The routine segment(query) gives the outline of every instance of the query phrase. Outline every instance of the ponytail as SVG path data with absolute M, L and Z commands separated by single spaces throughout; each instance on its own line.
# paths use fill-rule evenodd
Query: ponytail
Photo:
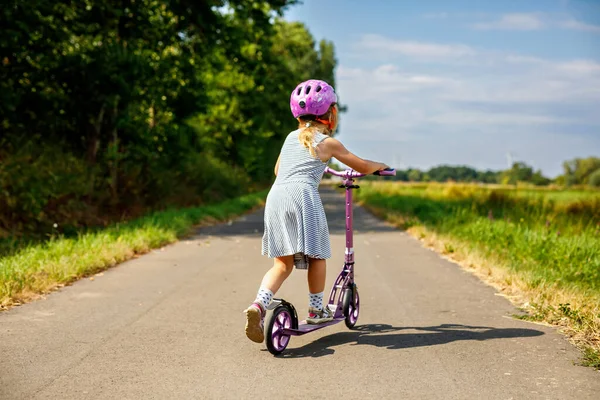
M 316 158 L 316 153 L 313 145 L 315 132 L 321 132 L 329 136 L 331 136 L 335 130 L 338 122 L 337 115 L 337 105 L 333 104 L 326 113 L 320 116 L 308 115 L 302 116 L 298 118 L 300 132 L 299 136 L 299 140 L 302 145 L 307 148 L 312 156 Z

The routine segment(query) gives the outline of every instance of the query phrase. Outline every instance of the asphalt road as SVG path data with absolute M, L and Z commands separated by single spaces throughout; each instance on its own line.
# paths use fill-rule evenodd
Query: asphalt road
M 600 399 L 600 372 L 576 365 L 579 355 L 576 349 L 553 329 L 510 318 L 517 310 L 506 300 L 476 278 L 428 250 L 406 234 L 388 226 L 361 209 L 355 209 L 356 278 L 361 297 L 361 311 L 356 330 L 349 331 L 343 323 L 300 337 L 293 337 L 287 351 L 277 358 L 271 355 L 262 344 L 251 343 L 244 335 L 244 309 L 253 299 L 262 275 L 270 266 L 270 260 L 260 255 L 262 210 L 233 222 L 200 230 L 196 236 L 122 264 L 91 280 L 84 279 L 41 300 L 0 313 L 0 399 L 222 399 L 307 398 L 473 399 Z M 322 189 L 332 237 L 333 258 L 329 261 L 328 290 L 342 264 L 344 248 L 343 197 L 329 189 Z M 301 319 L 308 309 L 305 271 L 295 271 L 278 294 L 297 306 Z

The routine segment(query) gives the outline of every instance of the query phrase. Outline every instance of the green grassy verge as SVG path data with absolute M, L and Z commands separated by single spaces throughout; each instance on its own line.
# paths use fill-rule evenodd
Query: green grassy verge
M 168 210 L 154 213 L 126 223 L 114 225 L 96 232 L 85 233 L 73 238 L 55 238 L 45 243 L 29 246 L 0 259 L 0 309 L 21 303 L 88 275 L 93 274 L 145 252 L 172 242 L 189 233 L 193 227 L 199 224 L 216 221 L 223 221 L 263 204 L 267 192 L 261 192 L 240 197 L 214 205 L 192 208 Z
M 528 312 L 526 319 L 558 325 L 584 352 L 584 364 L 600 369 L 600 193 L 552 192 L 511 189 L 496 189 L 470 185 L 437 184 L 416 186 L 390 183 L 363 183 L 361 190 L 357 191 L 357 199 L 376 213 L 403 228 L 472 271 L 501 290 L 512 300 Z

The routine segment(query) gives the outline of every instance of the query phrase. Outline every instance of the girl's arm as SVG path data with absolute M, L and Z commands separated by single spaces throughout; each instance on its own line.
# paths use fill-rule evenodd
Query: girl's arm
M 279 155 L 275 166 L 274 171 L 274 172 L 277 177 L 280 161 L 281 155 Z
M 363 174 L 371 174 L 377 171 L 389 168 L 386 164 L 363 159 L 352 153 L 343 146 L 343 144 L 336 139 L 332 138 L 328 138 L 319 144 L 318 149 L 319 156 L 323 161 L 323 159 L 327 160 L 332 157 L 334 157 L 341 162 L 356 171 Z

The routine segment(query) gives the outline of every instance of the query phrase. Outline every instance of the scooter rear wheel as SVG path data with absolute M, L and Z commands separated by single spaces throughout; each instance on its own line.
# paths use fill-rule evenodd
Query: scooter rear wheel
M 271 354 L 276 355 L 281 354 L 286 348 L 290 340 L 290 335 L 283 334 L 283 329 L 288 329 L 292 327 L 293 321 L 293 313 L 290 308 L 284 305 L 280 305 L 274 310 L 268 325 L 266 337 L 266 342 L 267 348 Z
M 357 286 L 353 285 L 345 291 L 343 301 L 343 310 L 345 317 L 345 323 L 348 328 L 351 329 L 355 326 L 358 319 L 359 314 L 360 310 L 360 301 Z

